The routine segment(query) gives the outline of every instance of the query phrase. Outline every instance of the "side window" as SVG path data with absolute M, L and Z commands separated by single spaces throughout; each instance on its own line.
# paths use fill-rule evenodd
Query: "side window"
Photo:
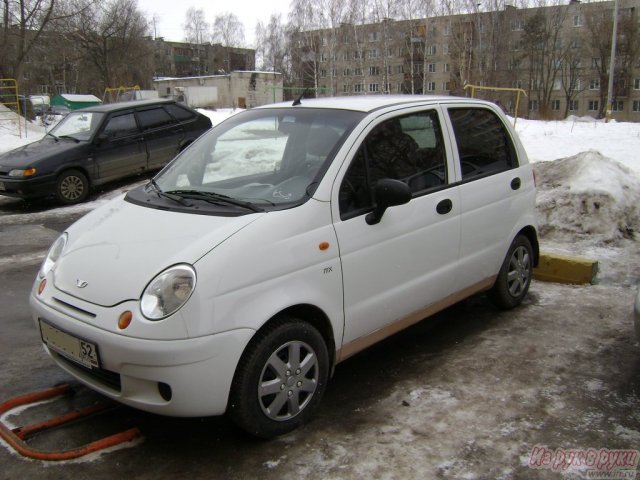
M 138 110 L 137 114 L 142 130 L 145 131 L 173 124 L 175 122 L 170 115 L 161 107 L 139 111 Z
M 513 143 L 504 125 L 494 112 L 480 108 L 450 108 L 448 111 L 454 131 L 462 169 L 462 179 L 467 180 L 500 172 L 517 167 L 517 159 Z
M 169 112 L 170 115 L 178 121 L 180 122 L 189 120 L 195 117 L 194 113 L 184 108 L 174 104 L 168 104 L 164 105 L 164 109 Z
M 410 187 L 414 197 L 422 195 L 447 184 L 446 155 L 438 116 L 436 111 L 424 111 L 387 120 L 376 126 L 367 136 L 357 152 L 340 187 L 339 198 L 341 218 L 347 219 L 367 211 L 374 207 L 373 190 L 379 179 L 388 178 L 404 181 Z
M 114 139 L 125 137 L 139 133 L 139 132 L 133 113 L 130 113 L 113 117 L 109 120 L 103 131 L 109 138 Z

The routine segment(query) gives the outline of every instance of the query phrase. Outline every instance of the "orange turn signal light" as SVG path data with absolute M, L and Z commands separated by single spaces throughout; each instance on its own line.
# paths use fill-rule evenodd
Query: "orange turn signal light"
M 131 311 L 124 311 L 120 316 L 118 320 L 118 327 L 122 330 L 126 329 L 130 324 L 132 320 L 133 316 Z
M 330 248 L 330 244 L 327 242 L 321 242 L 319 245 L 319 249 L 322 251 L 328 250 Z
M 38 287 L 38 294 L 41 295 L 45 288 L 47 283 L 46 279 L 43 279 L 40 283 Z
M 29 177 L 35 175 L 36 173 L 36 169 L 34 168 L 27 168 L 29 169 L 25 169 L 23 174 L 25 177 Z

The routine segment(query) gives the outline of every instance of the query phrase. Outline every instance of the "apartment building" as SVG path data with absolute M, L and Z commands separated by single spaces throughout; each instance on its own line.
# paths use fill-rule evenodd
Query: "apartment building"
M 338 28 L 301 32 L 296 35 L 293 59 L 294 83 L 317 91 L 319 95 L 339 95 L 401 93 L 408 94 L 469 95 L 466 85 L 523 89 L 518 115 L 533 118 L 564 118 L 569 115 L 601 117 L 605 114 L 614 2 L 582 3 L 574 0 L 564 5 L 522 9 L 509 6 L 499 11 L 487 11 L 405 20 L 388 19 L 372 24 L 341 24 Z M 639 0 L 620 0 L 612 117 L 624 121 L 640 121 L 640 27 L 638 13 Z M 513 92 L 482 90 L 475 95 L 500 103 L 508 113 L 515 114 L 516 96 Z

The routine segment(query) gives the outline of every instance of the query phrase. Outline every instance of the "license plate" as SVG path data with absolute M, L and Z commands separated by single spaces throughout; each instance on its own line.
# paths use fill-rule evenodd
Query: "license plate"
M 2 182 L 0 182 L 0 191 L 4 191 L 5 189 L 5 184 Z
M 93 343 L 84 340 L 69 334 L 56 328 L 40 319 L 40 329 L 43 342 L 52 350 L 74 362 L 78 363 L 89 368 L 99 368 L 99 359 L 97 346 Z

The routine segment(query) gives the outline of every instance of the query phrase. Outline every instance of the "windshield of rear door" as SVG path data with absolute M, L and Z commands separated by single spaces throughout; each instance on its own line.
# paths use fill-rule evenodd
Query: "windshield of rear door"
M 163 170 L 155 179 L 159 188 L 164 192 L 188 197 L 193 201 L 195 192 L 206 192 L 250 203 L 265 209 L 287 208 L 310 198 L 337 151 L 353 127 L 364 117 L 364 113 L 345 110 L 300 108 L 250 110 L 233 116 L 206 133 Z
M 86 141 L 90 139 L 100 124 L 104 114 L 97 112 L 85 112 L 78 111 L 69 113 L 49 132 L 57 138 L 71 137 L 78 140 Z

